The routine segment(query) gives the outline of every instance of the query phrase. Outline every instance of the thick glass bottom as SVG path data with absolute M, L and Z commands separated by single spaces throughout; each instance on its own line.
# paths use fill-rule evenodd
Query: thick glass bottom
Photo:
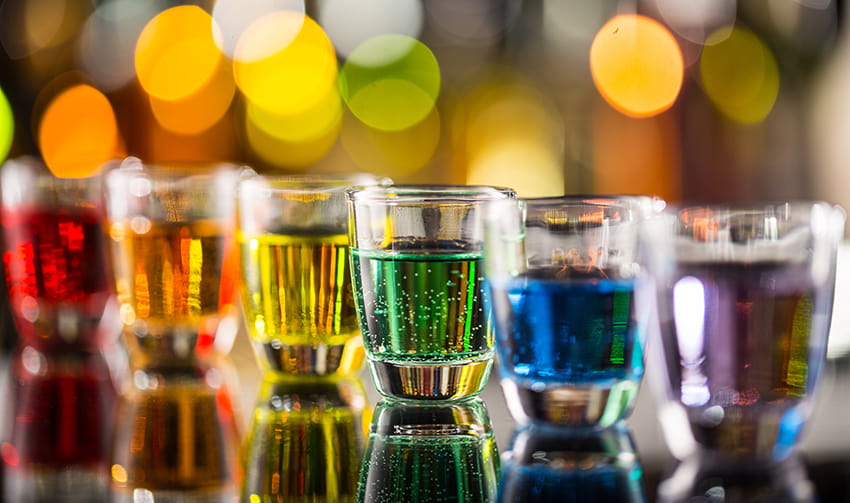
M 285 345 L 278 342 L 258 344 L 259 359 L 272 371 L 282 373 L 298 375 L 329 375 L 333 374 L 352 375 L 361 369 L 365 355 L 360 337 L 356 337 L 343 344 L 332 345 L 321 343 L 310 345 Z
M 460 363 L 417 364 L 370 360 L 370 369 L 377 389 L 384 396 L 399 400 L 431 400 L 452 401 L 461 400 L 478 395 L 486 384 L 492 364 L 492 360 L 486 360 Z
M 51 503 L 59 501 L 70 503 L 96 503 L 108 501 L 108 481 L 107 470 L 106 466 L 93 468 L 73 467 L 62 469 L 28 469 L 12 468 L 7 465 L 5 469 L 3 494 L 0 500 L 4 501 L 22 503 Z
M 511 379 L 503 379 L 501 382 L 509 409 L 515 420 L 521 423 L 538 422 L 577 427 L 595 427 L 606 428 L 627 417 L 631 413 L 640 382 L 630 380 L 592 384 L 552 386 L 529 386 Z

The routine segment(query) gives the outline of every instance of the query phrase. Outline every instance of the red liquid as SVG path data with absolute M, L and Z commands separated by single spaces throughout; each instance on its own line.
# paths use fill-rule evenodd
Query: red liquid
M 95 335 L 109 300 L 113 293 L 108 273 L 101 213 L 93 209 L 24 208 L 17 211 L 3 211 L 3 226 L 5 234 L 5 252 L 3 256 L 10 302 L 18 330 L 24 342 L 41 350 L 95 348 L 97 343 Z

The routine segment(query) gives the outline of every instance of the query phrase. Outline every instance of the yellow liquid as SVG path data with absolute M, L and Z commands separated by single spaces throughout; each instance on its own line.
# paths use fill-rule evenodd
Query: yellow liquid
M 348 240 L 346 235 L 263 235 L 250 237 L 239 235 L 242 265 L 242 278 L 244 309 L 251 334 L 255 341 L 264 346 L 270 358 L 279 352 L 286 358 L 292 357 L 286 346 L 345 346 L 339 371 L 346 373 L 358 369 L 362 360 L 362 347 L 353 296 L 348 255 Z M 272 363 L 272 367 L 285 367 L 286 365 Z
M 148 354 L 188 356 L 198 344 L 209 344 L 215 331 L 220 303 L 220 287 L 225 250 L 225 234 L 221 224 L 211 221 L 200 221 L 186 224 L 158 224 L 147 227 L 146 232 L 136 232 L 126 223 L 113 223 L 110 232 L 115 248 L 115 264 L 116 284 L 122 319 L 126 325 L 132 326 L 135 337 L 131 337 L 131 345 L 136 344 Z

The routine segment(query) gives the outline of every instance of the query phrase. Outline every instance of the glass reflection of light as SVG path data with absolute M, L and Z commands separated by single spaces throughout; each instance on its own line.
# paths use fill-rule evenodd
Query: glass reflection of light
M 731 464 L 727 462 L 719 463 L 704 457 L 694 457 L 679 465 L 671 475 L 659 485 L 657 502 L 662 503 L 718 502 L 733 503 L 813 503 L 817 501 L 813 485 L 809 479 L 802 461 L 795 455 L 778 464 Z
M 267 375 L 262 383 L 249 434 L 245 442 L 245 484 L 242 491 L 243 501 L 255 502 L 296 500 L 300 501 L 349 502 L 354 501 L 359 464 L 363 443 L 363 420 L 368 413 L 364 388 L 361 379 L 336 377 L 307 379 Z
M 599 430 L 553 428 L 539 425 L 524 426 L 515 433 L 510 450 L 504 453 L 499 501 L 503 503 L 540 502 L 576 503 L 591 502 L 618 502 L 643 503 L 647 501 L 642 479 L 643 471 L 630 433 L 623 423 L 610 428 Z
M 358 501 L 374 503 L 397 503 L 403 501 L 416 501 L 422 503 L 453 501 L 495 502 L 497 491 L 499 458 L 493 432 L 484 402 L 477 398 L 468 401 L 447 405 L 404 403 L 385 400 L 377 405 L 371 427 L 367 448 L 362 462 L 358 487 Z
M 705 358 L 703 350 L 703 333 L 705 314 L 705 294 L 702 282 L 696 278 L 689 276 L 678 280 L 673 288 L 674 304 L 674 320 L 682 368 L 681 401 L 688 406 L 701 406 L 706 404 L 710 397 L 707 381 L 701 370 L 701 365 Z

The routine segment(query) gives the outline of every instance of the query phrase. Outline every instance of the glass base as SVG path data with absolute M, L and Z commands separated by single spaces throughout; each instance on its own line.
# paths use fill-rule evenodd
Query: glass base
M 237 500 L 237 494 L 235 489 L 193 490 L 151 490 L 140 488 L 134 489 L 124 489 L 113 491 L 111 501 L 113 503 L 231 503 Z
M 510 412 L 516 421 L 520 423 L 537 422 L 576 427 L 595 427 L 606 428 L 627 417 L 633 406 L 639 386 L 638 382 L 629 380 L 603 385 L 588 385 L 582 386 L 570 385 L 541 387 L 539 391 L 511 379 L 503 379 L 501 383 Z
M 308 345 L 285 345 L 278 343 L 272 343 L 258 344 L 258 350 L 261 354 L 259 359 L 272 371 L 282 373 L 298 375 L 328 375 L 333 374 L 350 375 L 355 373 L 361 368 L 365 356 L 362 344 L 351 340 L 345 344 L 333 345 L 322 344 Z
M 492 364 L 492 360 L 487 360 L 455 364 L 412 364 L 371 360 L 369 365 L 377 389 L 383 396 L 400 400 L 436 400 L 448 401 L 461 400 L 478 395 L 486 384 Z

